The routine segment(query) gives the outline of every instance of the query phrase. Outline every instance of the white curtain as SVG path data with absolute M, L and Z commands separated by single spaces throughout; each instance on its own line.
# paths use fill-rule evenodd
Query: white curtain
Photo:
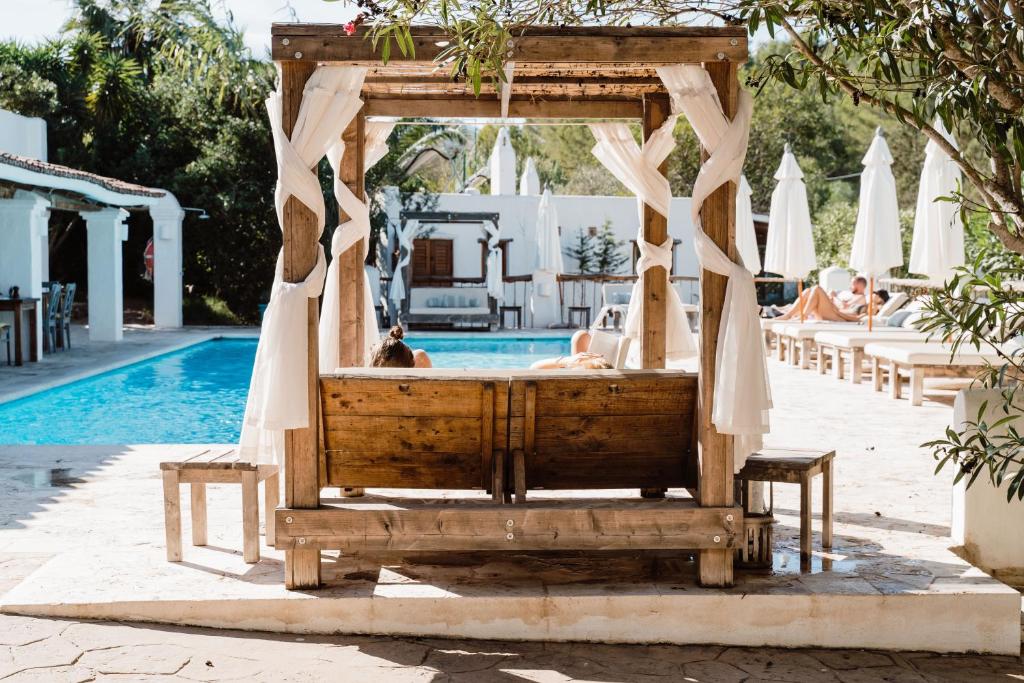
M 751 201 L 752 191 L 745 177 L 741 176 L 737 190 L 736 201 L 736 237 L 737 251 L 744 265 L 755 276 L 761 269 L 761 261 L 754 223 Z
M 748 455 L 761 448 L 764 434 L 769 433 L 769 412 L 772 406 L 767 367 L 753 277 L 742 265 L 733 262 L 702 230 L 700 210 L 705 199 L 726 182 L 738 182 L 746 151 L 753 100 L 746 91 L 740 90 L 737 112 L 731 121 L 724 115 L 718 95 L 707 71 L 696 65 L 657 67 L 658 74 L 672 96 L 673 112 L 685 114 L 709 157 L 702 165 L 694 185 L 691 210 L 695 233 L 696 252 L 702 268 L 727 276 L 728 281 L 717 342 L 714 402 L 711 418 L 718 432 L 735 436 L 735 470 L 741 469 Z
M 638 197 L 640 213 L 637 243 L 640 254 L 636 267 L 638 277 L 633 287 L 624 327 L 624 335 L 632 339 L 632 348 L 639 349 L 642 335 L 641 324 L 642 303 L 645 295 L 643 273 L 655 266 L 663 266 L 667 280 L 672 264 L 672 238 L 657 246 L 643 239 L 643 204 L 647 204 L 667 219 L 672 196 L 669 184 L 658 168 L 674 147 L 673 128 L 677 117 L 673 116 L 654 132 L 641 150 L 627 124 L 619 123 L 597 123 L 590 126 L 597 142 L 592 151 L 595 156 L 612 174 Z M 697 355 L 697 345 L 677 291 L 666 281 L 666 359 L 680 360 Z
M 284 430 L 309 427 L 308 347 L 307 324 L 308 300 L 319 296 L 323 288 L 325 269 L 325 255 L 320 247 L 315 266 L 302 283 L 290 283 L 283 280 L 283 251 L 279 254 L 269 304 L 265 313 L 257 349 L 240 439 L 240 458 L 253 462 L 283 463 Z M 281 91 L 273 92 L 266 101 L 277 160 L 278 179 L 275 191 L 275 206 L 282 231 L 285 202 L 292 196 L 315 214 L 319 233 L 323 231 L 325 220 L 325 205 L 315 167 L 362 106 L 359 96 L 364 69 L 322 66 L 316 69 L 304 87 L 302 103 L 290 138 L 284 134 Z
M 489 251 L 487 261 L 486 283 L 488 294 L 500 303 L 504 298 L 503 263 L 503 258 L 500 246 L 501 233 L 499 223 L 489 221 L 485 221 L 483 225 L 488 234 L 488 245 Z
M 404 227 L 396 225 L 396 237 L 398 241 L 400 256 L 392 276 L 389 291 L 389 298 L 399 310 L 406 296 L 403 270 L 410 263 L 413 247 L 413 240 L 419 228 L 419 220 L 408 220 Z
M 361 241 L 368 247 L 370 232 L 369 205 L 355 195 L 339 176 L 345 145 L 340 138 L 327 150 L 327 157 L 334 173 L 333 189 L 336 201 L 349 219 L 334 230 L 331 243 L 332 260 L 328 267 L 319 327 L 319 368 L 321 373 L 331 373 L 338 367 L 341 353 L 340 342 L 340 324 L 341 320 L 339 258 L 345 251 Z M 395 124 L 371 122 L 366 125 L 364 137 L 364 169 L 368 169 L 387 154 L 387 138 Z M 364 268 L 364 287 L 363 308 L 365 357 L 359 363 L 364 364 L 370 350 L 379 338 L 374 301 L 370 282 Z M 358 92 L 366 69 L 360 67 L 343 67 L 353 72 L 353 79 L 357 77 L 360 84 L 354 92 Z

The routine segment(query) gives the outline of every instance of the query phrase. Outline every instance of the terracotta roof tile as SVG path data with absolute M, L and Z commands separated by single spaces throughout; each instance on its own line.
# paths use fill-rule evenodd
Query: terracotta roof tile
M 84 181 L 97 185 L 109 191 L 122 194 L 146 197 L 161 197 L 165 195 L 163 191 L 103 176 L 56 164 L 45 162 L 31 158 L 0 151 L 0 164 L 18 167 L 23 169 L 48 175 Z

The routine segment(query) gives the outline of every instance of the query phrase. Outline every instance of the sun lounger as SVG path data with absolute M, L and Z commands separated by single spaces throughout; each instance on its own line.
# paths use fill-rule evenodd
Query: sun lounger
M 886 327 L 882 326 L 868 333 L 867 329 L 823 331 L 817 332 L 814 336 L 814 341 L 817 351 L 819 374 L 825 374 L 826 367 L 830 362 L 834 377 L 841 380 L 845 378 L 846 360 L 850 361 L 850 371 L 849 376 L 851 383 L 857 384 L 861 382 L 863 372 L 864 348 L 867 344 L 879 342 L 884 343 L 914 343 L 927 341 L 927 335 L 919 331 L 897 327 Z
M 972 347 L 962 347 L 953 355 L 951 345 L 939 343 L 916 343 L 874 342 L 864 346 L 864 355 L 871 360 L 873 384 L 876 391 L 881 391 L 884 383 L 883 371 L 888 371 L 891 396 L 897 399 L 901 398 L 903 377 L 910 379 L 910 404 L 917 407 L 923 403 L 924 379 L 935 377 L 972 377 L 986 364 L 999 362 L 999 356 L 991 349 L 976 350 Z
M 592 330 L 590 343 L 588 351 L 602 355 L 614 369 L 624 369 L 631 339 L 622 335 L 617 335 L 597 330 Z
M 808 338 L 806 333 L 796 333 L 797 328 L 830 330 L 848 327 L 865 326 L 865 321 L 830 321 L 808 320 L 801 322 L 797 319 L 780 320 L 776 318 L 764 318 L 761 323 L 765 338 L 766 349 L 771 349 L 774 341 L 776 358 L 782 362 L 788 357 L 791 364 L 795 365 L 799 362 L 801 368 L 809 368 L 809 357 L 814 345 L 813 334 Z M 895 292 L 873 317 L 874 326 L 884 326 L 890 316 L 906 306 L 910 300 L 904 292 Z M 786 330 L 792 330 L 791 336 L 787 337 Z
M 633 285 L 629 284 L 603 284 L 602 289 L 602 305 L 595 319 L 595 325 L 599 325 L 606 329 L 608 328 L 608 318 L 612 318 L 612 329 L 620 330 L 628 314 L 629 302 Z M 682 303 L 682 309 L 686 313 L 691 329 L 695 326 L 694 320 L 699 312 L 699 306 L 691 303 Z M 684 301 L 681 293 L 679 301 Z
M 781 321 L 776 323 L 771 328 L 777 339 L 777 343 L 782 350 L 777 355 L 778 360 L 788 360 L 790 365 L 798 365 L 803 369 L 810 367 L 810 361 L 814 345 L 814 337 L 818 331 L 836 329 L 860 329 L 864 327 L 858 322 L 839 322 L 815 321 L 802 323 L 791 321 Z

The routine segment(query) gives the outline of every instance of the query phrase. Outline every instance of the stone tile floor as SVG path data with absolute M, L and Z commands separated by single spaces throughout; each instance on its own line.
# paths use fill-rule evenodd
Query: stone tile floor
M 0 680 L 71 681 L 100 680 L 231 680 L 276 681 L 334 680 L 515 681 L 833 681 L 1024 680 L 1024 668 L 1018 658 L 835 650 L 822 651 L 744 648 L 437 641 L 409 638 L 314 637 L 0 616 Z M 917 447 L 949 423 L 951 393 L 929 394 L 925 406 L 917 409 L 872 392 L 869 385 L 854 386 L 773 363 L 773 432 L 768 444 L 811 447 L 827 444 L 837 447 L 836 534 L 875 545 L 881 558 L 894 550 L 919 562 L 949 562 L 949 476 L 933 476 L 931 455 Z M 153 549 L 161 537 L 159 516 L 119 520 L 110 510 L 123 466 L 131 467 L 133 449 L 97 449 L 69 449 L 40 458 L 16 447 L 2 447 L 0 461 L 0 593 L 6 592 L 51 558 L 68 548 L 101 550 L 120 533 L 120 550 Z M 780 548 L 794 544 L 796 487 L 776 488 L 776 514 L 780 522 Z M 800 583 L 813 583 L 820 574 L 804 574 L 789 564 L 777 567 L 778 573 Z M 237 540 L 233 514 L 221 530 L 211 525 L 211 537 Z M 141 344 L 132 353 L 145 353 L 182 342 L 168 337 L 153 345 Z M 871 586 L 883 592 L 888 572 L 882 565 Z M 160 503 L 136 496 L 134 504 L 145 510 Z
M 1024 671 L 1016 657 L 967 656 L 839 650 L 791 650 L 702 646 L 619 646 L 561 643 L 519 643 L 391 638 L 295 636 L 139 625 L 40 619 L 0 616 L 0 679 L 6 682 L 155 681 L 398 681 L 498 683 L 626 682 L 645 683 L 680 681 L 703 683 L 732 683 L 764 681 L 871 683 L 878 682 L 972 681 L 977 682 L 1022 680 Z

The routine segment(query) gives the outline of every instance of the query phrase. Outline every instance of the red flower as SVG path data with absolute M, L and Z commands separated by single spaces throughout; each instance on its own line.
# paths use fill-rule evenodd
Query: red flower
M 355 34 L 357 28 L 357 24 L 353 21 L 352 21 L 345 24 L 344 27 L 346 34 L 350 36 Z

